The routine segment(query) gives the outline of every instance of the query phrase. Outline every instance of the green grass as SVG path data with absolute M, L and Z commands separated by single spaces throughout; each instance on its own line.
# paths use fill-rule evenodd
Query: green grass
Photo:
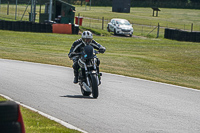
M 199 81 L 200 77 L 200 66 L 199 68 L 200 60 L 200 43 L 182 42 L 159 38 L 161 39 L 142 38 L 114 37 L 94 36 L 94 39 L 101 44 L 106 47 L 107 50 L 105 54 L 99 54 L 98 56 L 101 61 L 100 69 L 104 72 L 114 73 L 128 76 L 141 78 L 178 85 L 200 89 L 200 85 Z M 52 64 L 70 67 L 72 66 L 72 62 L 67 56 L 67 55 L 72 44 L 76 39 L 80 38 L 80 35 L 66 35 L 62 34 L 40 33 L 17 32 L 11 31 L 0 31 L 0 58 L 20 60 L 50 64 Z
M 161 26 L 166 26 L 178 28 L 183 28 L 184 26 L 184 24 L 190 27 L 191 23 L 199 27 L 200 25 L 200 19 L 199 14 L 200 16 L 200 10 L 190 9 L 176 9 L 164 8 L 160 8 L 161 10 L 159 13 L 158 17 L 154 17 L 152 16 L 152 12 L 153 10 L 149 7 L 150 8 L 145 8 L 131 7 L 130 13 L 122 13 L 112 12 L 112 7 L 92 7 L 90 11 L 88 7 L 86 11 L 85 8 L 85 6 L 79 6 L 75 5 L 76 7 L 76 16 L 78 16 L 79 12 L 81 16 L 92 18 L 101 19 L 102 19 L 103 16 L 105 20 L 109 20 L 113 18 L 123 18 L 127 19 L 131 22 L 137 24 L 150 25 L 157 26 L 157 25 L 159 22 Z
M 26 132 L 29 133 L 81 133 L 75 130 L 69 129 L 59 124 L 54 121 L 50 120 L 45 117 L 44 117 L 37 113 L 25 108 L 21 106 L 20 107 L 20 108 L 22 115 L 25 127 Z M 0 101 L 6 101 L 6 99 L 0 96 Z
M 155 28 L 153 27 L 158 26 L 158 22 L 161 26 L 160 31 L 160 37 L 164 37 L 164 29 L 165 27 L 177 29 L 187 30 L 191 31 L 191 25 L 193 22 L 193 31 L 200 31 L 200 10 L 190 9 L 176 9 L 164 8 L 160 8 L 161 10 L 159 13 L 158 17 L 153 17 L 152 14 L 152 10 L 149 6 L 149 8 L 144 8 L 132 7 L 130 11 L 130 13 L 122 13 L 112 12 L 112 7 L 92 7 L 90 11 L 88 7 L 85 11 L 85 6 L 79 6 L 75 5 L 76 7 L 76 16 L 81 15 L 79 16 L 88 17 L 83 19 L 83 24 L 81 24 L 85 27 L 90 27 L 98 29 L 102 29 L 102 22 L 101 20 L 103 16 L 105 21 L 104 24 L 104 30 L 106 30 L 107 24 L 112 18 L 123 18 L 129 20 L 133 25 L 134 31 L 134 35 L 141 36 L 147 36 L 149 32 L 151 37 L 156 37 L 157 31 L 158 30 L 154 30 L 151 34 L 150 32 Z M 100 20 L 96 20 L 86 19 L 88 18 L 93 18 L 98 19 Z

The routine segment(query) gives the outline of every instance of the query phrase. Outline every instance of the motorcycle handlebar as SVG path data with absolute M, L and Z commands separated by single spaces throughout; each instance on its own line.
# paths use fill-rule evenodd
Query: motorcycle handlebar
M 83 53 L 84 52 L 80 52 L 78 53 L 73 52 L 68 56 L 71 58 L 75 56 L 82 55 Z M 95 54 L 97 54 L 102 53 L 98 50 L 99 51 L 94 50 Z

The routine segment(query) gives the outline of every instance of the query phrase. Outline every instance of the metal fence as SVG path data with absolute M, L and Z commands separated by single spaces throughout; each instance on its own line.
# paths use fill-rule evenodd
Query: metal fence
M 160 37 L 158 36 L 164 37 L 164 31 L 165 27 L 160 26 L 158 22 L 157 25 L 148 25 L 140 24 L 136 24 L 130 21 L 130 22 L 133 26 L 134 30 L 134 35 L 141 36 L 156 37 Z M 82 26 L 96 29 L 107 30 L 107 27 L 108 23 L 112 20 L 108 19 L 104 18 L 105 17 L 95 19 L 93 18 L 83 17 L 83 19 Z
M 155 23 L 143 24 L 139 24 L 129 21 L 133 26 L 134 30 L 134 34 L 137 35 L 153 37 L 157 37 L 158 35 L 159 34 L 159 36 L 164 37 L 164 29 L 167 28 L 179 29 L 181 30 L 193 32 L 196 31 L 200 31 L 200 25 L 193 25 L 193 23 L 191 23 L 191 25 L 182 24 L 184 25 L 179 24 L 178 27 L 171 26 L 174 25 L 169 23 L 165 25 L 159 24 L 159 22 Z M 96 29 L 107 30 L 107 26 L 110 21 L 111 20 L 103 17 L 95 18 L 90 18 L 82 16 L 83 18 L 82 26 L 87 27 L 88 27 Z M 159 29 L 159 33 L 158 32 Z
M 20 0 L 16 0 L 16 2 L 10 2 L 6 0 L 4 1 L 5 0 L 0 0 L 0 19 L 8 20 L 25 21 L 29 21 L 29 16 L 31 12 L 31 0 L 29 0 L 25 2 L 21 3 Z M 36 12 L 35 10 L 36 16 L 36 22 L 40 21 L 39 20 L 39 12 L 41 7 L 41 12 L 44 12 L 44 6 L 36 5 Z

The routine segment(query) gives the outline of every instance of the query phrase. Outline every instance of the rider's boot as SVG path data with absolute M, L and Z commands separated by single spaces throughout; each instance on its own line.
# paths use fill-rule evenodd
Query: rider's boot
M 76 83 L 74 84 L 78 83 L 78 72 L 74 71 L 74 79 L 73 83 Z
M 78 76 L 75 76 L 74 79 L 73 83 L 75 84 L 78 83 Z

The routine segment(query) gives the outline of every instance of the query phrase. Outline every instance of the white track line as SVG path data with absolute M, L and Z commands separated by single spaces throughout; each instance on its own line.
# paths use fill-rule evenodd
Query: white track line
M 13 101 L 22 106 L 35 112 L 38 113 L 43 116 L 60 124 L 70 129 L 73 129 L 79 131 L 83 133 L 89 133 L 76 127 L 70 124 L 59 119 L 44 113 L 40 111 L 28 106 L 21 103 L 17 101 L 15 101 L 9 97 L 2 94 L 0 94 L 1 96 L 11 101 Z

